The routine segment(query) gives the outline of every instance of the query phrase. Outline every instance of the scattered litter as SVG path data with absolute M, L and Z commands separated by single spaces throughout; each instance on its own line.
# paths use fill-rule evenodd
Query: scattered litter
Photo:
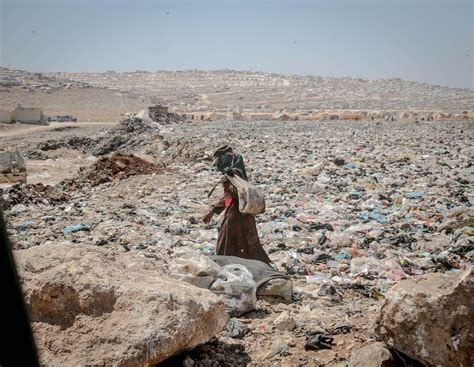
M 331 349 L 332 347 L 333 337 L 325 332 L 317 331 L 310 331 L 306 333 L 306 337 L 304 345 L 305 350 L 315 350 L 315 351 L 323 349 Z

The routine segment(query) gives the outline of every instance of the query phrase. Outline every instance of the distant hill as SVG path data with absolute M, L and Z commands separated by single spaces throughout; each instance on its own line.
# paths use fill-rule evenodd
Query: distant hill
M 445 112 L 442 117 L 469 111 L 469 117 L 474 110 L 474 90 L 439 86 L 397 79 L 372 80 L 274 74 L 270 73 L 223 70 L 211 71 L 168 71 L 148 72 L 144 71 L 128 72 L 81 73 L 36 73 L 0 67 L 0 109 L 12 109 L 16 103 L 26 106 L 43 108 L 46 115 L 63 114 L 74 115 L 83 121 L 117 121 L 123 113 L 137 111 L 157 102 L 174 108 L 177 112 L 221 116 L 230 111 L 241 112 L 256 119 L 271 117 L 278 112 L 284 111 L 290 115 L 307 119 L 336 112 L 341 116 L 341 111 L 364 112 L 363 116 L 384 116 L 383 111 L 414 111 Z
M 183 110 L 209 110 L 222 111 L 232 109 L 239 109 L 266 112 L 274 112 L 281 109 L 290 112 L 309 110 L 425 110 L 451 111 L 474 110 L 474 90 L 439 86 L 397 79 L 367 80 L 363 79 L 286 75 L 268 73 L 224 70 L 212 71 L 193 71 L 169 71 L 148 72 L 141 71 L 131 72 L 79 73 L 50 73 L 49 76 L 111 89 L 141 96 L 153 97 L 165 104 L 176 106 Z

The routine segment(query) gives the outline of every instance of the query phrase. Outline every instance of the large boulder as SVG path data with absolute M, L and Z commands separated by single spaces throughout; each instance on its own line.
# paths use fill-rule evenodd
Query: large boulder
M 31 315 L 35 337 L 42 365 L 61 366 L 98 365 L 131 366 L 148 366 L 153 365 L 171 356 L 206 342 L 226 326 L 228 319 L 224 306 L 212 292 L 168 277 L 155 261 L 139 256 L 94 247 L 82 246 L 45 245 L 15 252 L 24 294 Z
M 375 331 L 382 340 L 391 347 L 404 353 L 410 357 L 428 365 L 437 366 L 474 366 L 474 296 L 474 278 L 471 269 L 466 271 L 449 273 L 433 273 L 413 279 L 402 281 L 388 292 L 379 314 Z

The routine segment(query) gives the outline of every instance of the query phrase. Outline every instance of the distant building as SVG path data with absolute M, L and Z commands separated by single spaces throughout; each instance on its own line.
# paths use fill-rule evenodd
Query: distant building
M 0 122 L 3 123 L 10 123 L 14 121 L 15 113 L 14 111 L 8 111 L 0 110 Z
M 148 107 L 148 110 L 150 114 L 168 114 L 168 107 L 160 105 L 161 104 L 156 104 L 156 105 Z
M 31 123 L 38 124 L 47 123 L 46 117 L 44 115 L 41 108 L 32 108 L 18 107 L 13 111 L 0 111 L 0 122 L 7 123 L 17 122 L 26 123 Z
M 33 108 L 17 107 L 15 110 L 15 121 L 17 122 L 28 123 L 38 123 L 42 122 L 46 120 L 45 116 L 44 116 L 41 108 Z
M 213 112 L 209 114 L 208 113 L 207 119 L 208 119 L 212 121 L 219 120 L 223 120 L 227 118 L 227 114 L 225 113 Z

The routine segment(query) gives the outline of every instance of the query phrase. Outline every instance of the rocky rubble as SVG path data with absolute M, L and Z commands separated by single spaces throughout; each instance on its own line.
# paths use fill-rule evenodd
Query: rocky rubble
M 210 292 L 167 277 L 158 263 L 146 258 L 85 245 L 68 246 L 51 245 L 38 247 L 15 253 L 27 305 L 30 311 L 36 341 L 42 365 L 104 365 L 127 366 L 152 366 L 176 354 L 206 342 L 226 326 L 227 320 L 223 304 Z
M 233 365 L 229 357 L 254 366 L 281 365 L 312 365 L 339 366 L 349 363 L 353 352 L 373 343 L 377 338 L 373 324 L 386 297 L 392 299 L 391 288 L 405 281 L 413 281 L 426 274 L 463 272 L 471 267 L 474 254 L 472 221 L 473 121 L 461 122 L 429 122 L 413 123 L 357 121 L 311 122 L 276 122 L 272 121 L 196 123 L 162 127 L 138 134 L 128 133 L 133 144 L 122 146 L 137 156 L 150 151 L 156 164 L 166 164 L 166 169 L 155 175 L 137 175 L 103 183 L 85 190 L 67 189 L 70 201 L 57 205 L 15 205 L 6 213 L 9 232 L 16 247 L 22 249 L 50 244 L 99 246 L 129 255 L 139 254 L 168 265 L 176 254 L 184 249 L 208 255 L 213 253 L 217 237 L 218 219 L 205 226 L 199 219 L 222 194 L 218 188 L 208 201 L 207 194 L 221 177 L 211 169 L 212 149 L 227 143 L 243 155 L 251 181 L 262 189 L 266 198 L 266 212 L 256 217 L 259 235 L 276 268 L 292 277 L 294 295 L 289 304 L 258 299 L 255 310 L 230 320 L 234 322 L 211 343 L 175 358 L 194 366 Z M 66 231 L 71 225 L 88 230 Z M 100 136 L 115 136 L 112 129 Z M 128 140 L 126 130 L 119 131 Z

